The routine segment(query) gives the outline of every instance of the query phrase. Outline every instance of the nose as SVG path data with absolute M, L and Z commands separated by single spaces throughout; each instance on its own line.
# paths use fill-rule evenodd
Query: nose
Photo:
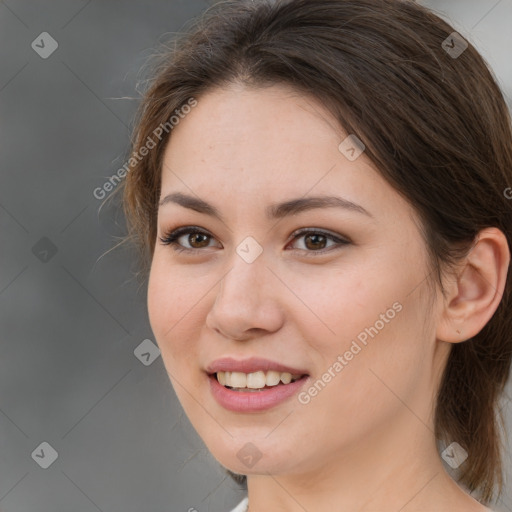
M 264 257 L 260 255 L 255 261 L 248 263 L 235 253 L 232 266 L 217 285 L 215 301 L 206 318 L 207 327 L 227 338 L 243 341 L 279 330 L 283 323 L 283 310 L 279 299 L 280 295 L 278 291 L 282 285 L 279 280 L 268 267 Z

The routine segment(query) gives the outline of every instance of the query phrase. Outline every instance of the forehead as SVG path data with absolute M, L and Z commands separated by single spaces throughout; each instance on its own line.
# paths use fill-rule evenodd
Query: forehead
M 198 98 L 198 104 L 173 130 L 164 154 L 162 173 L 162 197 L 171 192 L 179 191 L 204 197 L 210 197 L 217 205 L 216 196 L 222 195 L 226 200 L 253 202 L 275 202 L 308 195 L 337 194 L 360 204 L 372 204 L 367 209 L 381 216 L 401 208 L 410 211 L 410 207 L 381 176 L 364 153 L 351 162 L 340 150 L 339 145 L 348 135 L 326 109 L 316 100 L 287 87 L 250 88 L 234 85 L 226 88 L 212 90 Z
M 173 129 L 167 149 L 174 149 L 185 144 L 187 151 L 193 147 L 198 157 L 204 153 L 229 156 L 233 159 L 239 156 L 247 160 L 246 148 L 251 148 L 251 157 L 264 156 L 285 157 L 294 158 L 301 146 L 314 146 L 321 139 L 327 144 L 331 143 L 337 147 L 336 141 L 343 135 L 343 131 L 329 113 L 315 98 L 309 97 L 286 86 L 278 85 L 262 88 L 248 87 L 236 84 L 214 89 L 201 96 L 196 107 Z M 258 147 L 259 151 L 255 151 L 256 147 L 263 143 L 267 145 Z

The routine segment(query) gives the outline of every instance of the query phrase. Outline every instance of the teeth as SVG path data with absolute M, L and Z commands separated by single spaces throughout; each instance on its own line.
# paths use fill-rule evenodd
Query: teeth
M 266 375 L 262 370 L 257 372 L 247 374 L 246 381 L 246 387 L 252 389 L 258 389 L 263 388 L 266 384 Z M 232 385 L 235 387 L 244 387 L 242 386 Z
M 229 378 L 226 374 L 226 385 L 230 385 L 232 387 L 237 387 L 242 388 L 247 387 L 247 376 L 245 373 L 237 372 L 229 372 Z
M 267 372 L 266 377 L 266 385 L 270 386 L 274 386 L 278 384 L 279 384 L 281 376 L 281 372 L 273 371 L 272 370 Z
M 260 389 L 266 386 L 275 386 L 282 382 L 283 384 L 287 384 L 300 378 L 302 375 L 293 375 L 287 372 L 280 372 L 272 370 L 266 372 L 260 371 L 246 374 L 241 372 L 217 372 L 216 375 L 218 381 L 221 385 L 236 388 Z
M 292 375 L 289 373 L 285 373 L 287 372 L 283 373 L 282 373 L 280 377 L 282 382 L 285 384 L 289 384 L 290 383 L 292 379 Z
M 225 386 L 226 384 L 225 372 L 217 372 L 217 374 L 216 374 L 218 382 L 222 385 Z

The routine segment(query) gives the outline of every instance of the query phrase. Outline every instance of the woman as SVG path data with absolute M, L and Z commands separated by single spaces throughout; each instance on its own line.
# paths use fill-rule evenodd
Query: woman
M 502 94 L 480 54 L 445 22 L 414 2 L 394 0 L 291 0 L 274 2 L 225 2 L 208 11 L 161 61 L 140 106 L 123 202 L 132 235 L 139 244 L 149 273 L 148 304 L 150 322 L 173 387 L 189 419 L 215 458 L 235 477 L 247 475 L 248 496 L 235 511 L 308 510 L 482 512 L 502 488 L 500 424 L 495 417 L 510 367 L 512 323 L 510 261 L 512 206 L 507 191 L 512 184 L 512 138 L 510 118 Z

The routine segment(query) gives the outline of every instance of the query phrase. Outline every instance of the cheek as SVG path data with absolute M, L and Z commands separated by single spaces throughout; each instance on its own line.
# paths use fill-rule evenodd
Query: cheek
M 148 313 L 151 327 L 160 350 L 163 362 L 171 383 L 178 399 L 193 424 L 198 424 L 205 420 L 197 409 L 197 403 L 205 403 L 205 397 L 199 392 L 201 381 L 204 377 L 198 370 L 199 352 L 199 341 L 204 320 L 198 317 L 204 313 L 201 300 L 211 286 L 201 279 L 190 282 L 190 277 L 186 277 L 184 272 L 180 273 L 177 267 L 171 268 L 165 258 L 156 254 L 153 260 L 148 286 Z
M 323 300 L 319 315 L 335 334 L 330 333 L 324 326 L 321 331 L 310 328 L 306 319 L 303 324 L 304 329 L 309 329 L 309 340 L 314 340 L 314 350 L 321 355 L 317 378 L 306 391 L 312 395 L 310 404 L 316 411 L 331 410 L 331 419 L 344 434 L 345 441 L 359 437 L 363 431 L 370 432 L 406 411 L 406 403 L 412 406 L 421 390 L 428 386 L 430 376 L 428 362 L 429 345 L 422 328 L 425 313 L 424 300 L 416 292 L 410 293 L 418 283 L 413 270 L 408 274 L 395 268 L 385 272 L 383 268 L 378 271 L 368 271 L 363 279 L 356 276 L 340 278 L 338 282 L 333 284 L 327 300 Z
M 193 318 L 198 315 L 201 305 L 200 300 L 208 288 L 207 285 L 198 287 L 193 285 L 176 267 L 171 268 L 164 257 L 155 252 L 149 277 L 147 301 L 149 321 L 157 342 L 161 351 L 164 362 L 170 371 L 170 365 L 174 366 L 186 359 L 190 360 L 195 351 L 194 339 L 198 339 L 201 324 Z M 197 328 L 198 332 L 194 335 L 192 330 Z
M 391 323 L 396 312 L 392 307 L 393 303 L 401 299 L 400 282 L 390 276 L 393 272 L 384 272 L 382 268 L 376 268 L 362 264 L 345 265 L 342 269 L 332 268 L 316 269 L 282 278 L 289 284 L 296 297 L 293 314 L 294 321 L 299 324 L 313 353 L 317 353 L 323 357 L 327 356 L 332 359 L 333 354 L 342 353 L 350 348 L 351 341 L 361 334 L 360 339 L 364 339 L 366 329 L 378 322 L 378 327 L 389 327 L 380 318 L 380 314 L 385 314 L 389 309 L 387 320 Z M 294 302 L 290 301 L 290 307 Z
M 308 273 L 307 278 L 294 276 L 293 292 L 306 304 L 307 308 L 298 303 L 295 320 L 299 325 L 315 359 L 314 366 L 321 373 L 331 368 L 341 355 L 344 359 L 343 370 L 338 364 L 336 375 L 344 374 L 344 389 L 354 389 L 360 384 L 367 387 L 379 380 L 369 369 L 391 382 L 409 378 L 411 372 L 418 372 L 417 366 L 428 353 L 428 340 L 424 339 L 425 333 L 423 329 L 426 311 L 424 297 L 419 295 L 422 272 L 418 257 L 415 264 L 403 261 L 397 254 L 381 252 L 380 257 L 372 260 L 379 263 L 366 264 L 360 261 L 351 265 L 346 265 L 342 269 L 329 269 L 329 276 L 323 276 L 322 272 Z

